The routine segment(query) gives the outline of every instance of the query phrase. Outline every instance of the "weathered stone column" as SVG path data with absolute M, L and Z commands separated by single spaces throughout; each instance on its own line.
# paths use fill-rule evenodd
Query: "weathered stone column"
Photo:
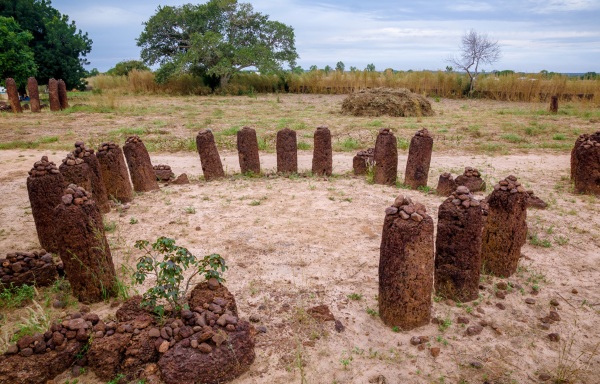
M 137 192 L 143 192 L 155 190 L 158 190 L 159 188 L 149 154 L 142 140 L 136 135 L 127 137 L 123 150 L 128 166 L 134 190 Z
M 321 126 L 316 129 L 314 136 L 314 147 L 312 163 L 312 173 L 315 175 L 321 175 L 330 176 L 332 173 L 333 162 L 332 155 L 332 142 L 330 130 L 325 126 Z
M 369 148 L 363 151 L 360 151 L 354 156 L 353 161 L 353 171 L 355 175 L 366 175 L 369 168 L 374 166 L 374 148 Z
M 571 153 L 571 175 L 575 188 L 575 192 L 580 193 L 586 193 L 600 195 L 600 130 L 593 134 L 584 134 L 579 136 Z
M 67 154 L 66 158 L 62 160 L 62 163 L 59 167 L 60 173 L 63 175 L 65 183 L 64 187 L 69 184 L 77 184 L 88 191 L 92 191 L 92 172 L 90 167 L 83 159 L 78 157 L 73 152 Z
M 464 186 L 468 188 L 470 192 L 485 191 L 486 187 L 486 183 L 481 177 L 480 172 L 475 168 L 470 167 L 466 167 L 463 175 L 458 176 L 455 181 L 457 186 Z
M 433 144 L 433 139 L 426 128 L 424 128 L 416 132 L 412 139 L 410 144 L 406 168 L 404 184 L 414 189 L 427 186 L 428 174 L 431 160 Z
M 207 129 L 201 131 L 197 134 L 196 141 L 197 148 L 200 158 L 204 177 L 206 181 L 208 181 L 219 178 L 224 177 L 225 175 L 222 164 L 214 138 L 212 131 Z
M 133 190 L 129 178 L 128 169 L 124 157 L 123 152 L 117 144 L 111 142 L 101 143 L 97 153 L 97 156 L 103 181 L 109 198 L 114 199 L 123 203 L 129 202 L 133 200 Z
M 297 141 L 296 132 L 287 128 L 277 131 L 276 141 L 277 161 L 277 172 L 284 173 L 298 173 L 297 150 Z
M 105 237 L 102 216 L 94 200 L 88 192 L 71 183 L 65 190 L 61 203 L 55 209 L 55 221 L 57 241 L 59 248 L 58 252 L 63 263 L 67 278 L 77 299 L 84 303 L 95 303 L 106 299 L 116 294 L 116 276 L 109 245 Z
M 374 160 L 375 164 L 374 175 L 374 184 L 395 185 L 397 180 L 398 153 L 397 150 L 397 141 L 390 129 L 384 128 L 379 131 L 374 150 Z
M 558 113 L 558 96 L 551 96 L 551 100 L 549 109 L 551 113 L 556 114 Z
M 24 285 L 40 287 L 52 285 L 58 279 L 57 269 L 51 254 L 45 250 L 40 251 L 26 252 L 14 252 L 8 253 L 4 259 L 0 258 L 0 288 L 18 287 Z
M 261 174 L 257 135 L 254 129 L 245 126 L 237 132 L 237 147 L 240 167 L 242 175 L 250 172 L 256 175 Z
M 55 164 L 49 161 L 47 156 L 43 156 L 40 161 L 37 161 L 29 172 L 29 176 L 27 179 L 27 188 L 33 217 L 38 237 L 41 247 L 50 252 L 56 253 L 58 251 L 54 229 L 54 209 L 61 201 L 64 188 L 64 178 Z
M 10 102 L 13 113 L 22 113 L 23 111 L 20 102 L 19 98 L 18 89 L 15 80 L 12 78 L 8 78 L 5 80 L 7 95 Z
M 434 279 L 436 292 L 439 296 L 457 301 L 464 302 L 475 300 L 479 293 L 479 279 L 481 267 L 481 245 L 483 224 L 480 204 L 465 186 L 460 186 L 440 205 L 438 213 L 438 226 L 436 240 L 435 273 Z
M 83 160 L 90 168 L 90 180 L 92 197 L 95 199 L 98 206 L 102 213 L 108 213 L 111 209 L 105 185 L 98 160 L 94 152 L 94 150 L 85 146 L 84 142 L 79 141 L 75 143 L 75 148 L 73 152 L 74 156 Z
M 487 199 L 488 207 L 488 214 L 484 228 L 482 242 L 482 257 L 483 269 L 491 274 L 501 277 L 508 277 L 516 271 L 521 252 L 521 247 L 526 243 L 527 227 L 526 218 L 527 214 L 528 194 L 518 181 L 516 177 L 511 175 L 494 186 L 494 190 Z
M 456 183 L 451 174 L 446 172 L 439 176 L 438 184 L 436 190 L 438 195 L 445 196 L 449 196 L 456 188 Z
M 434 259 L 433 224 L 432 218 L 426 214 L 425 208 L 421 203 L 413 204 L 409 198 L 399 195 L 396 199 L 393 206 L 387 208 L 384 224 L 380 250 L 379 273 L 379 293 L 378 297 L 380 318 L 387 326 L 397 326 L 403 330 L 409 330 L 429 323 L 431 312 L 431 296 L 433 285 Z
M 49 81 L 48 86 L 48 90 L 50 109 L 52 111 L 60 111 L 61 108 L 60 103 L 58 86 L 58 82 L 54 79 L 52 77 Z
M 39 96 L 38 81 L 33 77 L 28 77 L 27 89 L 30 100 L 29 103 L 31 112 L 36 113 L 41 112 L 41 108 Z
M 163 164 L 159 164 L 154 166 L 153 167 L 156 177 L 157 180 L 163 182 L 167 182 L 174 178 L 174 174 L 172 171 L 171 167 L 168 165 Z
M 67 91 L 65 82 L 61 79 L 59 79 L 58 82 L 58 92 L 60 107 L 63 110 L 68 108 L 69 107 L 68 100 Z

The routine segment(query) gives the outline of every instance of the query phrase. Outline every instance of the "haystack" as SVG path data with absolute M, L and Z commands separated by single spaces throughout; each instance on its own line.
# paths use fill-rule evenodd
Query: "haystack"
M 409 117 L 432 116 L 434 115 L 430 102 L 426 98 L 407 89 L 376 88 L 361 90 L 350 95 L 343 101 L 342 108 L 342 112 L 356 116 L 376 116 L 387 115 L 397 117 Z

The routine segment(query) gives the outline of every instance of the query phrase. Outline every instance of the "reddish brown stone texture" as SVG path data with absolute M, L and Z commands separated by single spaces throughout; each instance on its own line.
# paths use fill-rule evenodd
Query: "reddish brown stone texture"
M 38 84 L 37 80 L 33 77 L 28 77 L 27 90 L 30 99 L 29 103 L 31 112 L 36 113 L 41 112 L 41 109 L 39 95 Z
M 456 183 L 451 174 L 446 172 L 439 176 L 439 181 L 436 190 L 438 195 L 445 196 L 449 196 L 456 188 Z
M 404 184 L 414 189 L 427 186 L 428 174 L 431 160 L 433 144 L 433 139 L 427 129 L 420 129 L 413 137 L 410 144 L 406 168 Z
M 551 100 L 549 108 L 550 112 L 554 114 L 558 113 L 558 96 L 551 96 Z
M 353 171 L 355 175 L 362 175 L 367 174 L 369 168 L 374 166 L 374 148 L 369 148 L 366 150 L 358 152 L 353 159 Z
M 59 96 L 58 82 L 54 79 L 50 79 L 48 85 L 48 90 L 50 109 L 52 111 L 60 111 L 61 109 L 60 101 Z
M 527 190 L 528 195 L 529 195 L 528 199 L 528 203 L 527 207 L 530 208 L 544 209 L 547 208 L 548 204 L 535 194 L 533 190 Z
M 316 129 L 314 136 L 314 149 L 312 163 L 312 173 L 315 175 L 321 175 L 330 176 L 332 173 L 333 162 L 332 155 L 332 142 L 330 130 L 325 126 L 321 126 Z
M 600 195 L 600 131 L 593 134 L 582 134 L 577 140 L 571 153 L 571 177 L 574 183 L 576 193 L 586 193 Z
M 92 176 L 92 172 L 90 166 L 81 158 L 76 157 L 73 153 L 68 153 L 66 158 L 62 160 L 62 164 L 59 167 L 60 172 L 63 176 L 65 183 L 64 187 L 69 184 L 76 184 L 88 191 L 92 192 L 92 184 L 91 180 Z
M 379 266 L 379 293 L 378 297 L 380 318 L 388 326 L 397 326 L 404 331 L 429 323 L 431 312 L 431 296 L 433 285 L 434 262 L 433 221 L 425 212 L 425 207 L 421 204 L 413 204 L 411 200 L 399 195 L 393 206 L 386 209 L 386 215 L 383 227 Z
M 470 167 L 466 167 L 463 175 L 458 176 L 455 181 L 457 186 L 461 185 L 466 187 L 471 191 L 469 192 L 485 191 L 486 187 L 485 181 L 481 178 L 481 174 L 477 169 Z
M 206 129 L 201 131 L 197 134 L 196 141 L 197 148 L 200 158 L 204 177 L 206 181 L 208 181 L 224 177 L 225 175 L 220 157 L 216 145 L 213 134 L 211 130 Z
M 139 137 L 134 135 L 127 138 L 123 151 L 126 159 L 134 190 L 137 192 L 145 192 L 159 189 L 159 188 L 149 154 L 143 142 Z
M 298 172 L 297 151 L 297 141 L 296 132 L 287 128 L 277 131 L 276 143 L 277 159 L 277 172 L 284 173 L 294 173 Z
M 64 178 L 56 166 L 53 162 L 49 162 L 47 157 L 43 156 L 41 160 L 35 163 L 27 179 L 27 188 L 33 216 L 39 241 L 42 248 L 50 252 L 57 252 L 56 238 L 54 232 L 55 225 L 54 214 L 54 208 L 61 203 L 64 185 Z
M 157 180 L 162 182 L 169 181 L 173 178 L 174 178 L 174 174 L 172 171 L 171 167 L 168 165 L 162 164 L 158 164 L 160 165 L 153 166 L 153 167 Z
M 512 174 L 494 186 L 494 192 L 487 198 L 488 208 L 488 213 L 484 228 L 482 240 L 482 261 L 484 270 L 496 276 L 503 277 L 508 277 L 516 271 L 521 252 L 521 247 L 525 244 L 527 232 L 527 225 L 526 220 L 527 214 L 528 194 Z
M 129 202 L 133 200 L 133 190 L 129 178 L 129 174 L 122 150 L 117 144 L 110 142 L 100 144 L 96 157 L 98 160 L 103 181 L 109 198 L 116 200 L 123 203 Z
M 242 174 L 251 173 L 257 175 L 261 173 L 259 154 L 257 135 L 255 130 L 249 127 L 244 127 L 237 132 L 237 146 L 240 168 Z
M 77 159 L 82 159 L 84 163 L 88 165 L 89 169 L 89 177 L 90 191 L 98 206 L 102 213 L 106 213 L 110 212 L 110 205 L 105 185 L 98 160 L 93 149 L 87 148 L 83 142 L 79 141 L 75 143 L 75 148 L 72 153 L 77 163 Z M 85 190 L 86 180 L 78 181 L 76 176 L 73 180 L 66 180 L 67 184 L 70 183 L 81 185 Z
M 55 221 L 58 252 L 63 262 L 65 271 L 74 293 L 78 300 L 84 303 L 93 303 L 101 301 L 115 294 L 116 275 L 108 242 L 105 237 L 102 216 L 95 202 L 87 192 L 81 188 L 72 184 L 67 187 L 62 198 L 62 203 L 55 208 Z
M 483 223 L 480 202 L 476 200 L 466 187 L 460 185 L 450 197 L 443 202 L 438 211 L 438 224 L 436 240 L 435 271 L 435 289 L 438 296 L 462 302 L 474 300 L 479 296 L 479 280 L 481 265 L 481 247 Z
M 60 106 L 61 109 L 65 109 L 69 108 L 67 93 L 66 85 L 64 81 L 60 78 L 57 83 L 58 89 L 58 94 Z
M 397 176 L 398 156 L 397 147 L 397 141 L 392 132 L 389 129 L 385 128 L 379 131 L 374 151 L 374 160 L 375 164 L 374 175 L 374 184 L 394 185 L 396 184 Z
M 0 288 L 13 286 L 16 287 L 24 285 L 34 285 L 38 287 L 48 286 L 54 283 L 58 276 L 56 266 L 53 261 L 52 255 L 43 250 L 42 251 L 24 252 L 16 252 L 8 253 L 4 259 L 0 258 Z
M 6 86 L 7 95 L 10 102 L 12 111 L 15 113 L 22 113 L 23 111 L 20 103 L 18 91 L 16 83 L 13 78 L 7 78 L 5 82 Z

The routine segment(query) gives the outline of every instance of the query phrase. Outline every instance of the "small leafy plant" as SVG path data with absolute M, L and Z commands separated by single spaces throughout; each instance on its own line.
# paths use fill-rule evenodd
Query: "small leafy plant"
M 145 252 L 138 260 L 134 277 L 136 283 L 141 284 L 150 276 L 154 276 L 156 280 L 155 285 L 148 290 L 143 296 L 142 304 L 157 313 L 164 314 L 165 308 L 163 303 L 167 303 L 173 311 L 177 311 L 181 309 L 192 280 L 197 275 L 203 275 L 206 280 L 213 278 L 220 282 L 224 281 L 222 275 L 227 269 L 224 259 L 218 254 L 211 254 L 199 259 L 186 248 L 176 245 L 175 240 L 165 237 L 160 237 L 152 244 L 146 240 L 137 240 L 134 247 Z M 188 268 L 193 268 L 193 273 L 185 280 L 184 273 Z

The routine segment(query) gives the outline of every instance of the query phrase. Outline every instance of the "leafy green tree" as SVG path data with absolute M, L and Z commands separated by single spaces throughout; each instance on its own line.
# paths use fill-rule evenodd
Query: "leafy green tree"
M 219 78 L 221 86 L 226 85 L 232 75 L 245 68 L 254 67 L 263 73 L 279 70 L 286 61 L 293 68 L 298 57 L 294 43 L 295 38 L 293 28 L 277 21 L 271 21 L 268 16 L 254 11 L 251 4 L 239 3 L 235 0 L 209 0 L 206 4 L 188 4 L 177 7 L 171 6 L 159 7 L 155 15 L 146 22 L 144 30 L 137 40 L 137 44 L 142 48 L 141 57 L 146 64 L 154 64 L 169 65 L 169 70 L 162 75 L 172 75 L 177 73 L 188 72 L 206 77 L 211 76 Z
M 33 50 L 35 62 L 38 68 L 37 79 L 40 84 L 47 83 L 50 78 L 63 79 L 68 88 L 84 88 L 87 72 L 83 66 L 88 64 L 85 57 L 91 50 L 92 40 L 89 39 L 87 34 L 77 29 L 75 22 L 69 22 L 69 17 L 62 14 L 51 6 L 51 0 L 0 0 L 0 16 L 13 17 L 23 30 L 29 31 L 33 35 L 33 39 L 29 43 L 29 47 Z
M 309 67 L 309 71 L 312 72 L 318 71 L 318 67 L 316 65 L 312 65 Z
M 112 68 L 107 71 L 107 74 L 115 76 L 125 76 L 129 74 L 133 70 L 144 71 L 148 71 L 151 69 L 141 61 L 137 60 L 128 60 L 126 61 L 122 61 L 118 63 Z
M 336 67 L 336 71 L 343 72 L 344 72 L 345 68 L 345 64 L 341 61 L 339 61 L 338 63 L 337 61 Z
M 327 64 L 324 68 L 324 71 L 327 76 L 332 70 L 332 67 L 328 65 Z
M 368 64 L 365 69 L 368 72 L 375 72 L 375 66 L 372 62 L 371 64 Z
M 0 84 L 4 84 L 6 78 L 10 77 L 14 78 L 19 88 L 25 87 L 28 77 L 35 75 L 37 68 L 35 64 L 33 50 L 27 45 L 33 38 L 32 34 L 23 30 L 13 18 L 0 17 Z

